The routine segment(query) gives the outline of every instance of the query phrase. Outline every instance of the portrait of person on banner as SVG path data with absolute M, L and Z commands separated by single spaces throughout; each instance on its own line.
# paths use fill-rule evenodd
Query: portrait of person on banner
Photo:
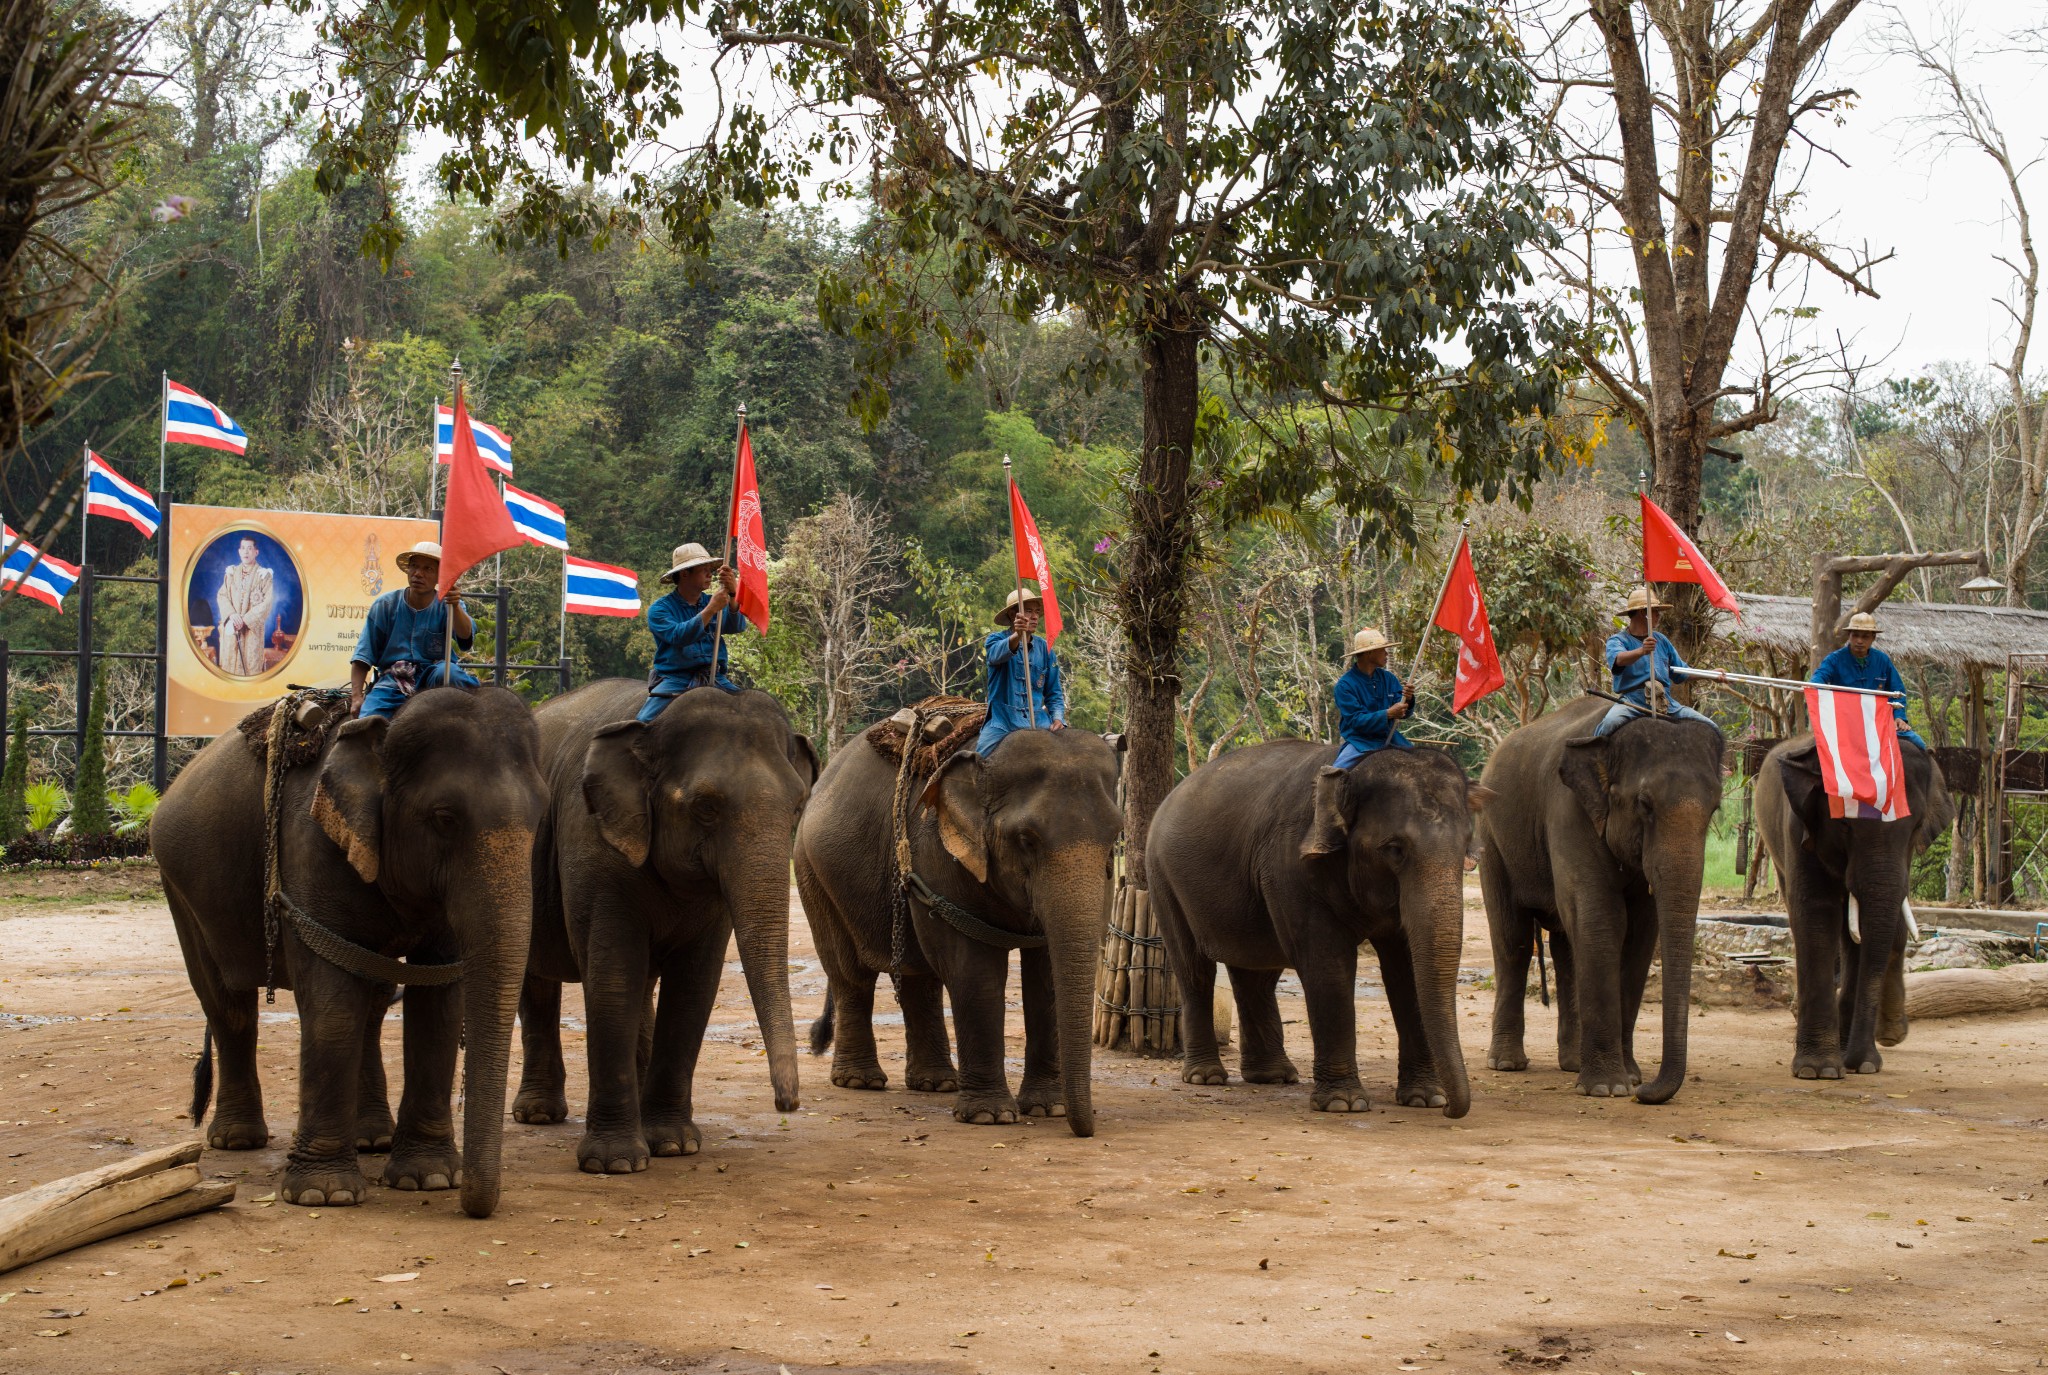
M 222 532 L 205 546 L 191 565 L 185 589 L 188 622 L 195 649 L 204 663 L 223 676 L 241 679 L 261 678 L 277 671 L 292 657 L 300 638 L 303 607 L 302 579 L 295 561 L 283 544 L 265 531 L 235 529 Z

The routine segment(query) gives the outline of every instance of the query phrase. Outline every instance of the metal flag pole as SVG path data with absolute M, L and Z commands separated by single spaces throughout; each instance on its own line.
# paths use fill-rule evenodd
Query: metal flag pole
M 1003 457 L 1006 502 L 1011 504 L 1013 564 L 1017 565 L 1017 601 L 1012 620 L 1013 629 L 1016 615 L 1024 614 L 1026 597 L 1021 562 L 1017 557 L 1015 516 L 1014 512 L 1015 490 L 1011 456 L 1007 453 Z M 1026 636 L 1022 647 L 1023 659 L 1023 677 L 1027 707 L 1025 728 L 1035 728 L 1035 706 L 1031 676 L 1031 636 Z
M 560 623 L 559 630 L 558 661 L 567 658 L 566 649 L 566 628 L 567 604 L 569 589 L 568 583 L 569 573 L 567 552 L 565 548 L 562 552 L 562 571 L 563 577 L 559 619 Z
M 91 462 L 92 452 L 89 445 L 82 445 L 82 496 L 80 542 L 80 564 L 83 569 L 88 563 L 88 545 Z
M 158 487 L 160 496 L 166 487 L 167 432 L 168 416 L 168 379 L 167 370 L 160 373 L 159 480 Z
M 719 571 L 721 575 L 731 560 L 734 526 L 736 522 L 737 482 L 739 471 L 739 442 L 746 432 L 746 407 L 742 401 L 736 408 L 736 431 L 733 464 L 729 486 L 728 517 Z M 722 646 L 722 631 L 726 612 L 721 610 L 714 620 L 714 643 L 710 666 L 710 680 L 715 686 L 719 677 L 719 658 Z
M 154 709 L 155 736 L 153 742 L 152 777 L 159 794 L 168 783 L 168 654 L 170 615 L 169 589 L 172 515 L 172 507 L 168 496 L 166 470 L 168 383 L 166 369 L 160 378 L 160 452 L 157 500 L 159 504 L 157 540 L 157 589 L 158 593 Z
M 1787 679 L 1719 670 L 1698 669 L 1685 666 L 1674 666 L 1672 672 L 1683 677 L 1728 683 L 1739 683 L 1802 692 L 1809 687 L 1820 686 L 1823 690 L 1904 700 L 1908 697 L 1905 692 L 1830 685 L 1816 685 L 1809 681 Z
M 452 681 L 453 646 L 454 642 L 454 609 L 443 602 L 444 633 L 444 684 Z M 458 357 L 451 364 L 450 372 L 453 379 L 454 396 L 452 406 L 453 413 L 459 415 L 463 407 L 463 370 Z M 445 514 L 440 532 L 445 555 Z M 438 444 L 438 413 L 436 419 L 436 441 Z
M 430 426 L 430 440 L 427 448 L 429 476 L 429 487 L 426 510 L 431 513 L 435 508 L 438 482 L 437 471 L 439 464 L 438 452 L 439 446 L 438 439 L 440 396 L 435 397 Z M 454 366 L 459 369 L 459 357 Z
M 1646 609 L 1648 630 L 1647 643 L 1649 648 L 1650 676 L 1644 687 L 1645 699 L 1650 705 L 1652 715 L 1663 715 L 1663 695 L 1658 689 L 1655 676 L 1657 657 L 1657 632 L 1656 625 L 1657 595 L 1646 565 L 1644 585 L 1648 604 Z M 1639 498 L 1646 498 L 1647 471 L 1639 469 Z M 1640 533 L 1646 550 L 1647 528 Z
M 1465 519 L 1460 526 L 1460 538 L 1449 559 L 1429 618 L 1424 625 L 1411 666 L 1411 671 L 1407 681 L 1412 685 L 1417 679 L 1426 649 L 1451 578 L 1457 564 L 1457 556 L 1469 537 L 1470 519 Z

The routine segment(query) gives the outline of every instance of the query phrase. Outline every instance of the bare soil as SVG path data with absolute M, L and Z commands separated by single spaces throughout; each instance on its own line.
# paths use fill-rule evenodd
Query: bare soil
M 268 1010 L 262 1058 L 274 1144 L 259 1153 L 208 1152 L 202 1168 L 243 1185 L 228 1209 L 0 1274 L 0 1370 L 29 1372 L 429 1370 L 500 1372 L 1059 1371 L 2012 1371 L 2044 1365 L 2048 1251 L 2048 1015 L 1919 1024 L 1878 1076 L 1816 1086 L 1789 1077 L 1790 1013 L 1778 1009 L 1696 1011 L 1688 1087 L 1666 1108 L 1577 1097 L 1546 1055 L 1525 1075 L 1482 1069 L 1492 994 L 1470 986 L 1462 997 L 1475 1104 L 1467 1119 L 1390 1107 L 1395 1050 L 1387 1007 L 1369 980 L 1360 989 L 1361 1056 L 1375 1109 L 1352 1117 L 1309 1112 L 1305 1087 L 1186 1087 L 1171 1064 L 1097 1054 L 1098 1137 L 1080 1141 L 1058 1120 L 985 1128 L 954 1124 L 944 1097 L 838 1089 L 806 1058 L 803 1110 L 777 1115 L 735 964 L 697 1075 L 704 1153 L 622 1177 L 586 1177 L 572 1163 L 577 1126 L 508 1127 L 504 1206 L 486 1222 L 463 1218 L 453 1196 L 374 1191 L 364 1207 L 297 1210 L 271 1197 L 295 1109 L 296 1022 L 286 993 Z M 143 865 L 27 877 L 0 881 L 0 1191 L 8 1192 L 192 1134 L 185 1110 L 202 1025 L 167 915 Z M 791 940 L 800 1019 L 814 1015 L 825 989 L 799 916 Z M 567 998 L 572 1112 L 582 1103 L 580 1001 Z M 1466 960 L 1476 976 L 1491 963 L 1474 895 Z M 1284 1005 L 1298 1063 L 1310 1055 L 1298 1000 Z M 1532 1053 L 1549 1044 L 1554 1022 L 1531 1007 Z M 900 1078 L 900 1035 L 884 1029 L 884 1060 Z M 396 1084 L 396 1026 L 384 1038 Z

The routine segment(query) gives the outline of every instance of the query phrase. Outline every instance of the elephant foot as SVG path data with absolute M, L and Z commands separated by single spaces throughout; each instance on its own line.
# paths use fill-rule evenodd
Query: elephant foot
M 1041 1083 L 1027 1083 L 1020 1085 L 1017 1095 L 1018 1110 L 1024 1117 L 1061 1118 L 1067 1114 L 1062 1086 L 1056 1079 Z
M 957 1121 L 973 1125 L 1013 1125 L 1018 1119 L 1018 1103 L 1007 1091 L 996 1093 L 970 1093 L 962 1091 L 952 1111 Z
M 462 1175 L 460 1153 L 452 1140 L 429 1141 L 408 1141 L 401 1139 L 393 1146 L 382 1175 L 382 1182 L 387 1186 L 403 1191 L 438 1191 L 460 1186 Z
M 1631 1095 L 1635 1086 L 1625 1070 L 1600 1072 L 1588 1070 L 1580 1075 L 1576 1085 L 1577 1091 L 1584 1095 L 1596 1097 L 1627 1097 Z
M 1396 1091 L 1396 1101 L 1403 1106 L 1419 1108 L 1443 1108 L 1447 1102 L 1447 1097 L 1440 1084 L 1432 1080 L 1398 1084 Z
M 665 1117 L 643 1114 L 643 1129 L 650 1151 L 654 1156 L 667 1157 L 696 1155 L 702 1148 L 702 1137 L 700 1131 L 687 1115 Z
M 1840 1057 L 1802 1054 L 1795 1056 L 1792 1066 L 1794 1077 L 1805 1080 L 1840 1080 L 1843 1076 L 1843 1065 Z
M 888 1080 L 886 1073 L 876 1061 L 870 1060 L 864 1063 L 847 1062 L 835 1059 L 830 1076 L 831 1081 L 835 1086 L 860 1090 L 881 1090 L 887 1086 Z
M 565 1096 L 560 1086 L 545 1087 L 522 1084 L 514 1099 L 511 1110 L 514 1121 L 536 1125 L 558 1124 L 567 1120 L 568 1108 Z
M 1901 1016 L 1894 1022 L 1881 1018 L 1876 1038 L 1878 1045 L 1888 1048 L 1899 1045 L 1907 1038 L 1909 1027 L 1906 1019 Z
M 1364 1112 L 1370 1110 L 1366 1092 L 1357 1081 L 1351 1083 L 1316 1087 L 1311 1094 L 1311 1104 L 1314 1110 L 1341 1113 Z
M 1860 1057 L 1852 1054 L 1845 1060 L 1845 1067 L 1853 1068 L 1854 1072 L 1861 1074 L 1876 1074 L 1882 1069 L 1882 1056 L 1875 1048 L 1871 1048 Z
M 937 1093 L 958 1093 L 959 1083 L 957 1072 L 949 1063 L 935 1067 L 921 1067 L 913 1066 L 906 1069 L 906 1087 L 914 1092 Z
M 1265 1084 L 1293 1084 L 1301 1082 L 1297 1067 L 1289 1060 L 1283 1057 L 1276 1062 L 1242 1062 L 1240 1068 L 1240 1076 L 1246 1083 Z
M 648 1141 L 637 1129 L 607 1132 L 587 1131 L 578 1143 L 577 1154 L 579 1167 L 583 1172 L 621 1174 L 646 1171 L 649 1161 Z
M 1560 1049 L 1557 1058 L 1559 1071 L 1569 1073 L 1577 1073 L 1580 1069 L 1580 1058 L 1577 1052 Z
M 1183 1082 L 1200 1085 L 1222 1085 L 1228 1083 L 1228 1073 L 1219 1058 L 1201 1062 L 1189 1061 L 1184 1064 L 1182 1075 Z
M 368 1193 L 368 1182 L 358 1169 L 351 1165 L 344 1168 L 328 1168 L 288 1165 L 278 1191 L 279 1196 L 285 1203 L 308 1207 L 329 1207 L 352 1206 L 362 1201 Z
M 267 1125 L 259 1116 L 251 1118 L 232 1118 L 216 1115 L 208 1133 L 207 1142 L 209 1148 L 217 1150 L 252 1150 L 262 1148 L 268 1144 L 270 1137 Z
M 367 1111 L 359 1118 L 356 1129 L 355 1145 L 359 1153 L 385 1153 L 392 1149 L 395 1131 L 395 1125 L 388 1108 Z
M 1507 1072 L 1522 1072 L 1529 1068 L 1529 1059 L 1525 1049 L 1519 1044 L 1500 1043 L 1489 1049 L 1486 1064 L 1489 1069 Z

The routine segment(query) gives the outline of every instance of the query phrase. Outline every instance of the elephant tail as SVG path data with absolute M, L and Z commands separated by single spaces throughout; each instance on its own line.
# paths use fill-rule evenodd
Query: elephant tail
M 831 989 L 828 987 L 823 1009 L 819 1018 L 812 1023 L 809 1035 L 810 1054 L 821 1056 L 831 1047 L 834 1037 L 835 1006 Z
M 210 1021 L 203 1034 L 202 1049 L 193 1071 L 193 1096 L 191 1108 L 191 1120 L 195 1131 L 199 1129 L 207 1111 L 213 1092 L 214 1085 L 213 1040 Z

